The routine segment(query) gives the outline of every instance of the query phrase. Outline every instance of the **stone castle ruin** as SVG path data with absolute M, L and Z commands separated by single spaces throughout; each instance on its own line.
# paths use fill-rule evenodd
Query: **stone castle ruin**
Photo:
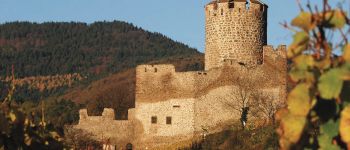
M 280 46 L 275 49 L 271 46 L 267 46 L 267 5 L 257 0 L 252 0 L 248 3 L 244 0 L 214 0 L 205 6 L 206 24 L 205 70 L 201 71 L 181 72 L 176 72 L 174 65 L 167 64 L 161 65 L 141 65 L 136 67 L 136 79 L 135 108 L 128 109 L 128 120 L 114 120 L 114 109 L 105 109 L 102 116 L 88 116 L 86 109 L 80 111 L 80 122 L 75 127 L 93 133 L 97 139 L 108 139 L 119 148 L 124 148 L 128 144 L 132 144 L 133 148 L 140 149 L 153 148 L 199 137 L 205 131 L 211 133 L 218 132 L 226 125 L 239 120 L 240 112 L 227 106 L 225 102 L 233 100 L 232 105 L 239 105 L 235 102 L 237 95 L 236 90 L 240 89 L 238 82 L 244 79 L 249 79 L 253 91 L 260 90 L 272 96 L 277 103 L 284 102 L 286 98 L 287 88 L 287 71 L 286 46 Z

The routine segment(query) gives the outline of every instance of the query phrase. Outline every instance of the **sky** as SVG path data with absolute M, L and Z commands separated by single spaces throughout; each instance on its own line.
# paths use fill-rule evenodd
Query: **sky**
M 92 23 L 96 21 L 109 21 L 118 20 L 132 23 L 137 26 L 149 31 L 162 33 L 172 39 L 186 44 L 203 52 L 205 47 L 205 30 L 204 6 L 212 0 L 0 0 L 0 23 L 16 21 L 27 21 L 40 23 L 49 21 L 60 22 L 71 22 L 69 21 Z M 288 45 L 291 41 L 292 33 L 282 27 L 279 23 L 286 21 L 289 22 L 300 11 L 295 0 L 261 0 L 269 5 L 268 18 L 268 44 L 276 46 L 281 44 Z M 320 0 L 311 0 L 314 1 L 322 1 Z

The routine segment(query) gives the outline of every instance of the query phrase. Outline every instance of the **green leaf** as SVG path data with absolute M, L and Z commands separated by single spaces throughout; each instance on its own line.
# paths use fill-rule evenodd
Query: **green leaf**
M 320 149 L 325 150 L 336 150 L 340 149 L 339 146 L 335 145 L 333 145 L 333 140 L 337 135 L 338 137 L 339 131 L 339 120 L 336 121 L 330 120 L 328 122 L 320 126 L 320 135 L 318 138 Z
M 342 74 L 343 76 L 343 72 L 341 69 L 335 68 L 337 69 L 333 69 L 327 72 L 321 76 L 318 85 L 318 89 L 322 98 L 330 100 L 336 98 L 338 98 L 342 89 L 343 85 Z
M 302 81 L 300 80 L 305 80 L 310 83 L 313 83 L 315 80 L 314 74 L 313 73 L 306 70 L 301 70 L 294 67 L 293 67 L 289 73 L 290 78 L 295 82 Z
M 330 120 L 328 122 L 322 125 L 321 126 L 320 130 L 321 134 L 327 134 L 327 137 L 328 135 L 331 139 L 332 138 L 338 135 L 339 133 L 339 120 L 336 121 Z
M 329 28 L 343 28 L 346 23 L 346 19 L 342 10 L 336 9 L 337 10 L 330 11 L 326 13 L 325 18 L 325 22 L 326 20 L 325 24 L 326 24 L 325 26 Z
M 310 85 L 309 85 L 305 83 L 301 83 L 303 84 L 298 84 L 291 92 L 288 96 L 287 105 L 288 103 L 288 108 L 291 114 L 306 117 L 309 112 L 312 106 L 312 103 L 310 95 Z
M 305 70 L 314 66 L 315 62 L 314 63 L 314 58 L 310 55 L 301 55 L 297 57 L 293 60 L 294 62 L 294 63 L 298 69 L 303 70 Z
M 288 47 L 288 50 L 287 54 L 289 58 L 291 58 L 301 53 L 305 50 L 307 49 L 309 40 L 309 36 L 307 32 L 302 31 L 297 33 L 293 36 L 294 40 L 292 44 Z
M 312 14 L 308 12 L 301 12 L 297 17 L 293 19 L 291 24 L 294 26 L 298 27 L 306 31 L 313 29 L 315 26 L 315 25 L 312 21 Z
M 303 31 L 299 32 L 297 32 L 293 37 L 294 39 L 293 44 L 298 45 L 305 45 L 303 44 L 308 43 L 309 39 L 309 34 L 307 32 Z

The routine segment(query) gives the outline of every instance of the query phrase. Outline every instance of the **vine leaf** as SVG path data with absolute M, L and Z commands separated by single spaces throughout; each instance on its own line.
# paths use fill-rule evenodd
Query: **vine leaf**
M 294 40 L 292 44 L 288 47 L 288 51 L 287 54 L 289 58 L 295 57 L 294 56 L 299 54 L 305 50 L 306 50 L 308 45 L 309 39 L 309 34 L 307 32 L 301 31 L 303 32 L 299 32 L 295 34 L 293 38 L 294 38 Z
M 342 74 L 343 74 L 343 70 L 336 68 L 337 69 L 332 69 L 321 76 L 318 85 L 318 89 L 322 98 L 330 100 L 333 99 L 338 98 L 342 89 L 343 85 Z
M 305 70 L 301 70 L 293 67 L 290 71 L 289 74 L 290 78 L 295 82 L 297 82 L 301 80 L 305 80 L 311 83 L 313 83 L 315 80 L 314 74 L 311 72 Z
M 294 60 L 295 64 L 297 68 L 302 70 L 306 70 L 310 67 L 314 66 L 315 64 L 314 58 L 310 55 L 301 55 L 297 57 Z
M 346 19 L 342 10 L 337 9 L 332 11 L 327 12 L 325 16 L 326 24 L 325 26 L 329 28 L 343 28 L 346 23 Z
M 287 100 L 288 106 L 288 108 L 291 114 L 306 117 L 310 110 L 312 106 L 310 94 L 309 91 L 310 93 L 309 87 L 310 89 L 310 85 L 303 83 L 304 84 L 300 84 L 295 87 L 288 96 L 288 102 Z
M 298 27 L 306 31 L 311 30 L 315 27 L 315 24 L 312 23 L 312 14 L 308 12 L 301 12 L 297 17 L 293 19 L 291 24 L 294 26 Z
M 345 61 L 349 63 L 350 61 L 350 44 L 346 44 L 343 49 L 343 57 Z
M 343 142 L 347 143 L 348 147 L 350 147 L 350 106 L 348 106 L 341 112 L 341 116 L 339 130 L 341 137 L 341 138 L 343 141 Z
M 339 121 L 338 119 L 335 123 L 333 120 L 329 120 L 326 124 L 321 125 L 320 128 L 321 135 L 318 137 L 320 149 L 323 150 L 336 150 L 340 149 L 337 145 L 333 145 L 332 142 L 334 137 L 338 135 L 339 133 L 338 128 L 339 130 Z
M 298 142 L 301 136 L 305 126 L 306 122 L 306 117 L 301 116 L 297 116 L 290 114 L 288 114 L 282 118 L 281 123 L 282 128 L 283 132 L 283 138 L 289 142 L 286 143 L 292 143 L 294 144 Z

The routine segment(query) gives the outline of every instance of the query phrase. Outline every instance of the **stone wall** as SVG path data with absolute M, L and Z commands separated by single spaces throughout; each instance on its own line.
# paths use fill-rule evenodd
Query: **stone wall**
M 214 1 L 205 6 L 206 22 L 206 33 L 205 66 L 205 70 L 209 70 L 216 67 L 222 66 L 223 60 L 230 59 L 247 64 L 261 64 L 262 60 L 262 54 L 263 46 L 267 44 L 267 6 L 263 4 L 254 1 L 250 5 L 249 10 L 247 7 L 245 1 L 236 1 L 232 2 L 226 1 Z
M 136 68 L 136 98 L 137 102 L 146 102 L 150 103 L 153 102 L 166 101 L 170 99 L 177 99 L 196 98 L 201 96 L 213 89 L 223 86 L 227 86 L 235 84 L 232 81 L 237 77 L 244 75 L 258 79 L 265 78 L 265 82 L 257 81 L 256 86 L 267 87 L 286 86 L 286 62 L 286 53 L 285 55 L 286 47 L 284 46 L 279 46 L 276 50 L 271 46 L 264 46 L 263 55 L 263 64 L 259 65 L 255 65 L 250 67 L 245 65 L 239 64 L 236 60 L 226 59 L 222 62 L 223 66 L 219 68 L 214 68 L 210 70 L 206 71 L 176 72 L 174 65 L 141 65 Z M 157 68 L 157 72 L 153 71 Z M 145 70 L 153 70 L 150 72 Z
M 255 88 L 262 89 L 269 89 L 281 103 L 285 100 L 287 90 L 286 86 L 287 76 L 286 46 L 280 46 L 275 49 L 271 46 L 264 46 L 262 60 L 264 64 L 251 66 L 240 64 L 235 60 L 228 59 L 223 61 L 223 66 L 219 68 L 214 68 L 208 71 L 188 72 L 176 72 L 173 65 L 142 65 L 137 67 L 136 94 L 137 108 L 137 114 L 142 112 L 142 116 L 138 115 L 148 135 L 150 132 L 150 116 L 156 114 L 163 114 L 163 112 L 169 112 L 172 105 L 176 105 L 177 101 L 181 102 L 188 101 L 188 106 L 192 106 L 192 101 L 194 101 L 194 118 L 195 131 L 199 131 L 203 127 L 214 127 L 218 125 L 223 124 L 229 120 L 237 119 L 237 112 L 233 114 L 232 110 L 227 110 L 220 101 L 234 97 L 232 94 L 235 89 L 235 81 L 237 77 L 243 77 L 248 78 L 252 81 Z M 151 68 L 157 68 L 158 72 L 149 73 L 145 72 L 145 68 Z M 168 134 L 174 134 L 170 130 Z M 158 70 L 163 67 L 164 69 Z M 147 119 L 141 119 L 145 117 Z M 157 129 L 162 129 L 157 127 Z
M 161 136 L 175 136 L 180 135 L 191 136 L 194 130 L 193 125 L 194 127 L 194 104 L 195 100 L 192 98 L 188 99 L 170 99 L 166 101 L 148 103 L 136 102 L 136 119 L 142 123 L 144 130 L 143 137 Z M 167 124 L 166 120 L 167 116 L 171 118 L 171 123 Z M 156 123 L 152 123 L 151 120 L 152 117 L 156 117 Z
M 138 146 L 145 147 L 150 147 L 155 144 L 167 144 L 169 138 L 184 139 L 192 137 L 202 133 L 203 129 L 207 129 L 211 132 L 215 132 L 228 123 L 237 122 L 241 114 L 236 110 L 227 106 L 225 102 L 236 99 L 238 86 L 237 81 L 238 78 L 247 78 L 251 83 L 253 88 L 260 89 L 276 98 L 277 101 L 282 103 L 286 100 L 287 86 L 286 88 L 287 73 L 286 46 L 280 46 L 275 49 L 271 46 L 263 46 L 263 64 L 250 66 L 238 63 L 236 60 L 226 59 L 222 62 L 223 66 L 206 71 L 176 72 L 174 65 L 141 65 L 136 68 L 136 101 L 135 108 L 129 109 L 127 121 L 114 120 L 114 112 L 110 109 L 105 109 L 102 116 L 87 116 L 86 108 L 80 111 L 80 120 L 77 127 L 92 133 L 98 138 L 110 138 L 115 143 L 137 143 Z M 157 123 L 151 123 L 151 117 L 157 117 Z M 171 124 L 166 124 L 166 117 L 171 117 Z
M 88 116 L 87 111 L 86 109 L 81 109 L 79 113 L 80 115 L 79 123 L 75 127 L 75 128 L 84 130 L 86 132 L 91 133 L 93 134 L 95 139 L 99 141 L 104 141 L 108 139 L 119 148 L 125 148 L 126 143 L 133 143 L 135 138 L 134 129 L 135 126 L 132 120 L 115 120 L 114 117 L 114 110 L 112 109 L 107 109 L 105 108 L 102 114 L 102 116 Z

